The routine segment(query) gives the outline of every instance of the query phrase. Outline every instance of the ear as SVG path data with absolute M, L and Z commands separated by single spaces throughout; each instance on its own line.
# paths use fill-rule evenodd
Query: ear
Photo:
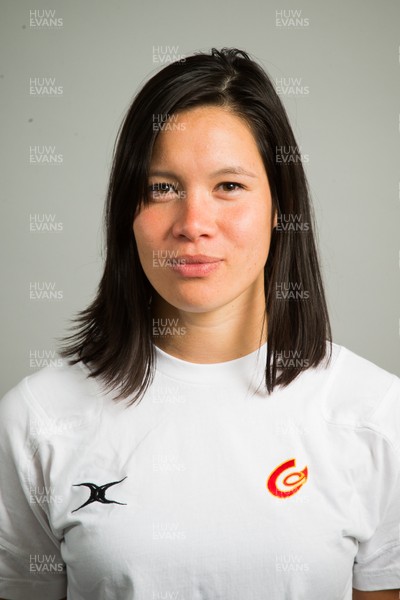
M 278 223 L 278 218 L 277 211 L 276 208 L 273 212 L 273 216 L 272 229 L 274 229 L 276 228 Z

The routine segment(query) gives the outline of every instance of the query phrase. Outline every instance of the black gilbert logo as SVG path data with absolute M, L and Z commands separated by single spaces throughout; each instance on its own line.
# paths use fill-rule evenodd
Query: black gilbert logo
M 89 499 L 78 508 L 73 510 L 72 512 L 75 512 L 88 505 L 94 502 L 98 502 L 104 504 L 113 504 L 126 505 L 126 503 L 118 502 L 114 500 L 107 499 L 105 496 L 107 489 L 124 481 L 127 477 L 127 476 L 120 480 L 99 486 L 93 483 L 86 483 L 74 484 L 74 487 L 81 486 L 87 486 L 90 490 L 90 495 Z

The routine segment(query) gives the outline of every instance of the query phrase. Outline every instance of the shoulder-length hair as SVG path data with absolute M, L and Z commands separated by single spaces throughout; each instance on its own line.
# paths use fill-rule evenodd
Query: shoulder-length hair
M 107 391 L 118 390 L 115 400 L 130 397 L 129 405 L 139 401 L 153 379 L 156 356 L 152 336 L 151 312 L 148 308 L 153 289 L 142 269 L 132 228 L 135 213 L 147 202 L 148 173 L 153 147 L 160 128 L 153 126 L 154 120 L 163 121 L 180 111 L 204 105 L 220 106 L 230 110 L 250 125 L 266 170 L 278 224 L 272 233 L 269 255 L 265 267 L 265 289 L 267 324 L 267 351 L 265 381 L 268 394 L 277 386 L 288 386 L 304 369 L 315 367 L 331 355 L 331 331 L 313 231 L 313 220 L 307 184 L 301 156 L 285 110 L 267 74 L 246 52 L 234 48 L 212 49 L 210 53 L 199 52 L 165 67 L 148 80 L 134 99 L 121 125 L 116 141 L 104 216 L 106 247 L 104 271 L 94 301 L 72 319 L 74 333 L 59 339 L 65 343 L 58 353 L 71 364 L 81 361 L 88 366 L 91 377 L 100 377 Z

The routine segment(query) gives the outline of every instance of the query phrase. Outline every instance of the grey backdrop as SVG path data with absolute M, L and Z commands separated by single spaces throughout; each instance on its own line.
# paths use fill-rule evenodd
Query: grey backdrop
M 142 4 L 139 0 L 73 0 L 36 3 L 32 0 L 1 0 L 1 191 L 1 302 L 2 328 L 1 361 L 2 371 L 0 395 L 20 379 L 54 359 L 55 338 L 66 333 L 69 319 L 92 299 L 102 270 L 102 212 L 116 131 L 134 93 L 149 76 L 169 61 L 210 47 L 235 46 L 246 50 L 262 63 L 279 87 L 302 152 L 308 158 L 306 166 L 319 228 L 319 244 L 335 340 L 388 370 L 400 375 L 399 240 L 399 38 L 400 6 L 397 0 L 362 0 L 326 2 L 319 0 L 277 1 L 237 0 L 185 2 L 174 0 Z M 51 290 L 54 299 L 46 300 L 43 290 Z

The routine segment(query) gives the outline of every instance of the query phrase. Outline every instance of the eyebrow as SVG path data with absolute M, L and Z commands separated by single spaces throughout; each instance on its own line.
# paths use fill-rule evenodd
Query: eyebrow
M 240 166 L 226 166 L 210 174 L 212 178 L 224 174 L 233 174 L 242 175 L 254 178 L 258 177 L 253 173 L 246 170 Z M 171 171 L 161 170 L 153 170 L 155 171 L 150 171 L 149 176 L 160 176 L 173 178 L 177 179 L 177 175 Z

